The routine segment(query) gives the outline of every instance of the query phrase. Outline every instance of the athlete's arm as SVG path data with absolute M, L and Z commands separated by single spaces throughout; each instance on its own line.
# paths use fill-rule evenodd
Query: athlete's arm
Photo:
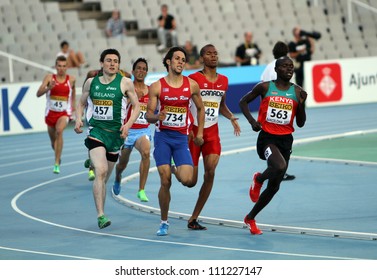
M 93 78 L 90 78 L 85 81 L 85 82 L 82 89 L 82 94 L 76 107 L 76 113 L 75 111 L 76 119 L 74 131 L 77 133 L 81 133 L 84 131 L 80 128 L 83 127 L 82 116 L 83 118 L 83 113 L 87 105 L 87 100 L 89 96 L 90 90 L 90 86 L 92 82 Z
M 234 129 L 234 134 L 237 136 L 239 136 L 241 131 L 240 127 L 237 120 L 238 120 L 229 109 L 227 105 L 226 104 L 226 94 L 225 92 L 221 99 L 220 105 L 220 109 L 219 110 L 222 115 L 231 121 L 231 123 Z
M 239 102 L 239 105 L 242 112 L 248 121 L 251 125 L 253 130 L 257 132 L 261 130 L 261 124 L 255 120 L 251 114 L 249 109 L 248 104 L 260 96 L 263 97 L 267 91 L 268 87 L 268 82 L 264 82 L 257 84 L 253 89 L 242 97 Z
M 52 76 L 52 74 L 47 74 L 44 78 L 41 85 L 38 90 L 36 94 L 37 97 L 39 97 L 45 94 L 55 86 L 55 81 L 53 81 Z
M 204 107 L 201 96 L 200 95 L 200 90 L 199 86 L 195 80 L 189 78 L 191 91 L 191 98 L 195 105 L 197 110 L 198 131 L 195 138 L 194 139 L 194 143 L 199 146 L 203 144 L 204 140 L 203 139 L 203 133 L 205 117 Z
M 73 113 L 76 109 L 76 78 L 74 76 L 70 76 L 70 83 L 72 88 L 71 105 L 72 111 Z
M 124 92 L 132 106 L 132 112 L 129 119 L 128 120 L 124 125 L 122 125 L 120 130 L 122 131 L 121 138 L 126 138 L 128 134 L 128 132 L 133 123 L 135 122 L 138 117 L 140 113 L 140 106 L 137 95 L 135 91 L 134 85 L 131 79 L 125 77 L 123 78 L 122 79 L 121 86 L 122 92 Z
M 149 89 L 149 93 L 148 94 L 149 98 L 148 100 L 146 116 L 145 115 L 146 120 L 150 123 L 155 123 L 160 120 L 160 121 L 164 120 L 166 116 L 166 112 L 164 110 L 159 112 L 158 114 L 155 114 L 159 97 L 160 92 L 161 90 L 161 86 L 160 81 L 155 81 L 157 82 L 152 83 Z
M 300 87 L 299 86 L 295 86 L 296 98 L 297 96 L 298 101 L 298 105 L 296 113 L 296 123 L 298 127 L 302 127 L 304 126 L 306 121 L 305 102 L 307 97 L 307 93 Z

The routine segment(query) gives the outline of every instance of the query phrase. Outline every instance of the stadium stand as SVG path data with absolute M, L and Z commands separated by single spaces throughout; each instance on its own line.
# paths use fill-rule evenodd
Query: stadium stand
M 245 31 L 252 31 L 256 41 L 262 50 L 261 64 L 266 64 L 272 60 L 271 48 L 277 40 L 289 41 L 292 37 L 292 28 L 297 25 L 307 30 L 316 30 L 322 33 L 322 38 L 318 41 L 313 59 L 327 59 L 372 56 L 377 55 L 377 13 L 351 2 L 352 22 L 350 22 L 347 0 L 316 1 L 312 0 L 215 0 L 211 1 L 195 0 L 158 0 L 154 1 L 142 0 L 65 0 L 61 1 L 53 0 L 0 0 L 0 50 L 49 67 L 53 66 L 60 41 L 67 40 L 73 48 L 81 50 L 92 68 L 97 68 L 99 55 L 103 48 L 114 47 L 121 51 L 123 68 L 130 70 L 132 62 L 139 56 L 147 57 L 150 64 L 150 72 L 165 71 L 162 62 L 162 54 L 156 50 L 157 39 L 156 32 L 157 18 L 161 4 L 168 4 L 170 12 L 176 17 L 179 43 L 183 44 L 188 39 L 199 47 L 207 43 L 214 43 L 219 51 L 222 65 L 234 65 L 234 54 L 236 46 L 241 42 Z M 119 9 L 125 22 L 129 35 L 123 40 L 105 37 L 103 32 L 105 23 L 113 9 Z M 15 63 L 15 82 L 39 80 L 46 71 L 20 63 Z M 0 55 L 1 80 L 9 83 L 8 59 Z M 79 85 L 86 75 L 87 69 L 74 69 Z M 363 3 L 377 10 L 377 0 L 364 0 Z

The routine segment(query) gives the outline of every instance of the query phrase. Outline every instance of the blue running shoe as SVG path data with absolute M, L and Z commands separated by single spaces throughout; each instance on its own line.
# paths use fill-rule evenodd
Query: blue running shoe
M 168 235 L 168 231 L 169 225 L 168 223 L 160 223 L 160 226 L 158 231 L 157 232 L 157 236 L 164 236 Z
M 119 195 L 120 191 L 121 191 L 121 187 L 120 182 L 114 181 L 113 188 L 113 192 L 115 195 Z

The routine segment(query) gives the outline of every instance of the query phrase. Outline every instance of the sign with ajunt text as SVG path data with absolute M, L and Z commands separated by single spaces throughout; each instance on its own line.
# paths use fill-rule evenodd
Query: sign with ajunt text
M 322 61 L 315 61 L 305 62 L 305 80 L 304 89 L 308 92 L 308 97 L 306 103 L 308 107 L 355 104 L 362 103 L 377 102 L 377 57 L 368 57 L 366 58 L 357 58 Z

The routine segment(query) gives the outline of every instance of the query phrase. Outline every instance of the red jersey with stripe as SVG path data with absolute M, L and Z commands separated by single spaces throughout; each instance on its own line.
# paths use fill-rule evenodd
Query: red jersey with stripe
M 146 94 L 139 99 L 140 108 L 140 112 L 138 117 L 134 123 L 131 127 L 131 129 L 137 129 L 146 128 L 150 125 L 149 124 L 145 118 L 145 115 L 147 111 L 147 105 L 149 98 L 149 96 L 147 92 Z M 125 123 L 127 122 L 130 117 L 132 113 L 132 107 L 131 103 L 126 106 L 130 107 L 127 109 L 127 116 L 124 122 Z M 136 87 L 135 90 L 136 92 Z
M 157 121 L 157 130 L 173 130 L 188 135 L 189 102 L 191 95 L 190 83 L 188 77 L 183 76 L 183 81 L 182 85 L 178 88 L 171 87 L 166 81 L 164 77 L 160 79 L 161 89 L 159 100 L 158 109 L 159 111 L 166 110 L 166 118 L 162 121 Z
M 46 97 L 47 99 L 45 115 L 50 115 L 55 113 L 59 114 L 64 113 L 71 115 L 72 111 L 71 101 L 72 95 L 72 87 L 69 80 L 69 75 L 66 75 L 66 78 L 62 83 L 57 80 L 56 74 L 52 74 L 52 78 L 55 82 L 55 86 L 47 92 Z
M 213 82 L 209 81 L 202 72 L 203 71 L 199 71 L 188 76 L 196 81 L 199 85 L 201 97 L 203 102 L 205 113 L 205 119 L 204 128 L 207 128 L 217 124 L 219 115 L 220 104 L 223 96 L 226 92 L 228 88 L 228 78 L 221 74 L 217 74 L 217 79 Z M 197 113 L 196 106 L 193 104 L 190 109 L 194 119 L 194 125 L 197 126 Z
M 293 122 L 296 114 L 298 103 L 297 97 L 295 91 L 295 86 L 292 84 L 288 90 L 282 90 L 278 89 L 272 80 L 269 84 L 269 88 L 266 94 L 263 98 L 260 105 L 258 117 L 258 121 L 262 126 L 262 130 L 271 134 L 280 135 L 284 135 L 291 134 L 294 130 Z

